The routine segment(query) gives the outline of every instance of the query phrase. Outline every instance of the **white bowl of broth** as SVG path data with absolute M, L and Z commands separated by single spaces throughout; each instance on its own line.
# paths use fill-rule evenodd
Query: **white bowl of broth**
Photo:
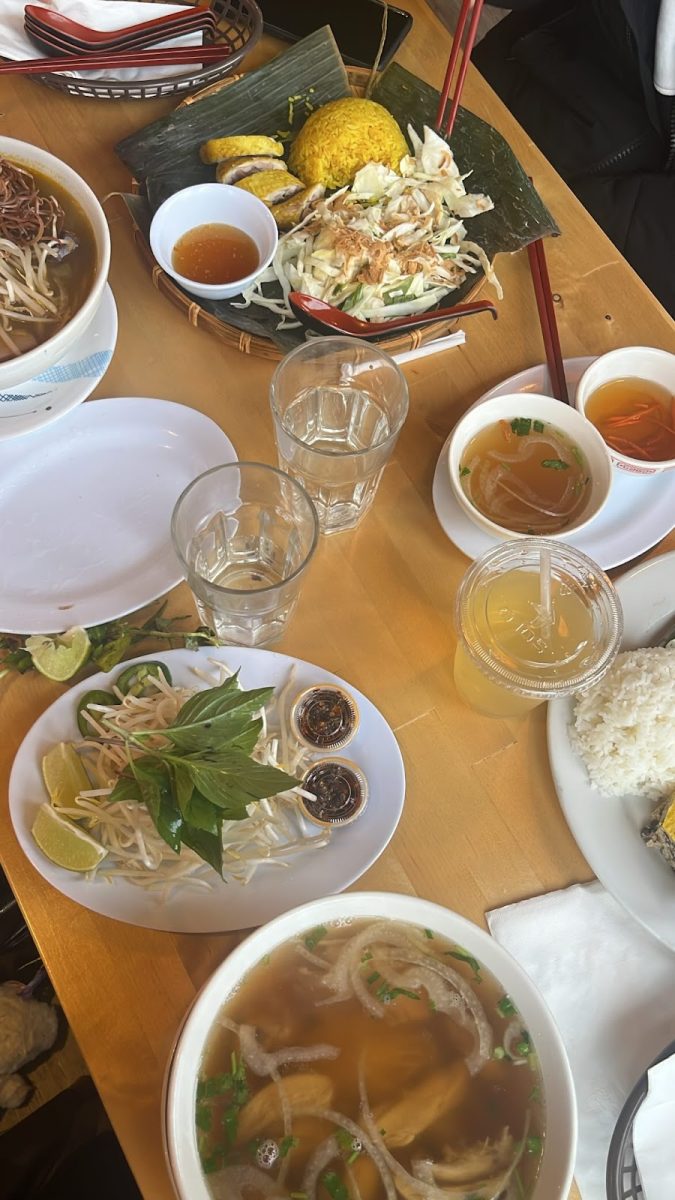
M 433 1196 L 436 1188 L 482 1198 L 516 1194 L 523 1200 L 566 1200 L 572 1179 L 576 1142 L 576 1112 L 572 1078 L 562 1042 L 548 1010 L 530 979 L 507 953 L 484 932 L 455 913 L 413 896 L 358 892 L 319 900 L 285 914 L 248 936 L 219 967 L 191 1007 L 169 1067 L 165 1091 L 165 1145 L 175 1189 L 181 1200 L 290 1200 L 393 1200 L 393 1196 Z
M 173 194 L 156 211 L 150 230 L 150 244 L 158 264 L 185 290 L 199 297 L 213 300 L 226 299 L 239 295 L 270 265 L 279 240 L 276 223 L 269 210 L 261 200 L 239 187 L 214 183 L 207 183 L 189 187 Z
M 0 236 L 3 240 L 0 264 L 0 404 L 6 389 L 27 381 L 56 363 L 84 332 L 99 308 L 108 273 L 110 258 L 110 240 L 107 222 L 99 201 L 84 180 L 64 162 L 39 147 L 7 137 L 0 137 L 0 182 Z M 7 398 L 15 414 L 35 404 L 28 398 L 23 403 Z
M 577 409 L 598 429 L 606 442 L 613 462 L 620 469 L 635 474 L 651 474 L 675 468 L 675 355 L 661 349 L 649 347 L 628 347 L 615 350 L 599 357 L 583 374 L 577 387 L 575 401 Z
M 611 462 L 608 449 L 598 431 L 575 409 L 549 397 L 533 394 L 512 394 L 478 402 L 459 420 L 448 445 L 448 464 L 451 486 L 457 501 L 473 522 L 497 538 L 510 539 L 532 536 L 563 538 L 594 521 L 608 500 L 611 484 Z

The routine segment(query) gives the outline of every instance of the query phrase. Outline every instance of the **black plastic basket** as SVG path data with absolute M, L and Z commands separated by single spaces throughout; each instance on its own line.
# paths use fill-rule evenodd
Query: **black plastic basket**
M 648 1079 L 646 1070 L 630 1094 L 623 1108 L 616 1125 L 609 1148 L 606 1175 L 606 1190 L 608 1200 L 642 1200 L 643 1194 L 640 1178 L 633 1150 L 632 1136 L 634 1119 L 648 1091 Z M 671 1056 L 675 1051 L 674 1041 L 649 1065 L 651 1067 Z

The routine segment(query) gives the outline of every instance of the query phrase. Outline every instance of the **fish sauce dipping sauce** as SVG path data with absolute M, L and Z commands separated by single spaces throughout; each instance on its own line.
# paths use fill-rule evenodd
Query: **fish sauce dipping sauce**
M 0 389 L 25 381 L 57 360 L 86 329 L 100 303 L 109 265 L 110 245 L 108 228 L 101 206 L 83 180 L 60 160 L 32 145 L 0 136 Z M 21 410 L 13 401 L 13 412 Z
M 637 474 L 652 474 L 658 471 L 675 468 L 675 355 L 659 349 L 647 347 L 629 347 L 613 351 L 595 360 L 582 376 L 577 389 L 575 405 L 598 429 L 608 446 L 614 464 L 620 469 Z
M 157 262 L 185 291 L 204 299 L 227 299 L 240 294 L 269 266 L 277 247 L 278 233 L 274 218 L 264 203 L 255 196 L 240 188 L 217 183 L 205 183 L 185 188 L 169 197 L 156 211 L 150 227 L 150 244 Z
M 392 1200 L 396 1197 L 475 1197 L 479 1200 L 564 1196 L 574 1135 L 573 1103 L 568 1068 L 547 1012 L 530 984 L 507 956 L 469 923 L 415 898 L 363 894 L 320 901 L 284 916 L 254 936 L 256 944 L 229 973 L 226 962 L 189 1017 L 172 1068 L 167 1091 L 169 1157 L 180 1195 L 218 1200 L 292 1200 Z M 181 1088 L 187 1059 L 197 1048 L 190 1087 Z M 555 1135 L 549 1156 L 546 1128 L 552 1114 Z M 508 967 L 495 977 L 484 959 Z M 191 1104 L 191 1133 L 182 1125 Z M 404 919 L 414 911 L 423 924 Z M 551 1080 L 550 1114 L 547 1071 Z
M 611 482 L 611 464 L 607 447 L 596 429 L 573 409 L 551 398 L 526 394 L 501 397 L 477 403 L 460 420 L 450 440 L 448 462 L 452 489 L 462 508 L 474 522 L 501 539 L 535 536 L 564 537 L 594 520 L 608 498 Z

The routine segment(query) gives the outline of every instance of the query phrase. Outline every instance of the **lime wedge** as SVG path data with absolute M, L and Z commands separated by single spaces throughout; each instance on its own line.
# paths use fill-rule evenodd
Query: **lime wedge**
M 57 808 L 64 807 L 73 807 L 81 791 L 89 789 L 91 784 L 82 761 L 71 743 L 61 743 L 55 745 L 42 759 L 42 771 L 45 784 L 53 806 Z
M 25 648 L 30 654 L 37 670 L 51 680 L 61 682 L 69 679 L 82 667 L 89 657 L 90 647 L 90 637 L 83 627 L 75 627 L 62 634 L 50 636 L 42 635 L 32 635 L 25 640 Z
M 60 867 L 77 872 L 86 872 L 97 866 L 106 855 L 106 849 L 71 821 L 59 815 L 51 805 L 45 802 L 41 805 L 32 828 L 32 834 L 36 843 L 49 860 Z

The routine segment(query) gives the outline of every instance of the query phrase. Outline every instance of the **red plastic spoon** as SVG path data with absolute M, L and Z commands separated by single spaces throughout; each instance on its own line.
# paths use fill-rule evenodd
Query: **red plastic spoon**
M 328 332 L 359 337 L 366 341 L 391 333 L 414 329 L 425 325 L 484 312 L 490 312 L 495 320 L 498 316 L 495 305 L 488 301 L 478 301 L 430 311 L 419 315 L 412 315 L 381 322 L 365 321 L 354 317 L 347 312 L 304 293 L 291 292 L 288 297 L 291 308 L 303 325 L 319 332 Z

